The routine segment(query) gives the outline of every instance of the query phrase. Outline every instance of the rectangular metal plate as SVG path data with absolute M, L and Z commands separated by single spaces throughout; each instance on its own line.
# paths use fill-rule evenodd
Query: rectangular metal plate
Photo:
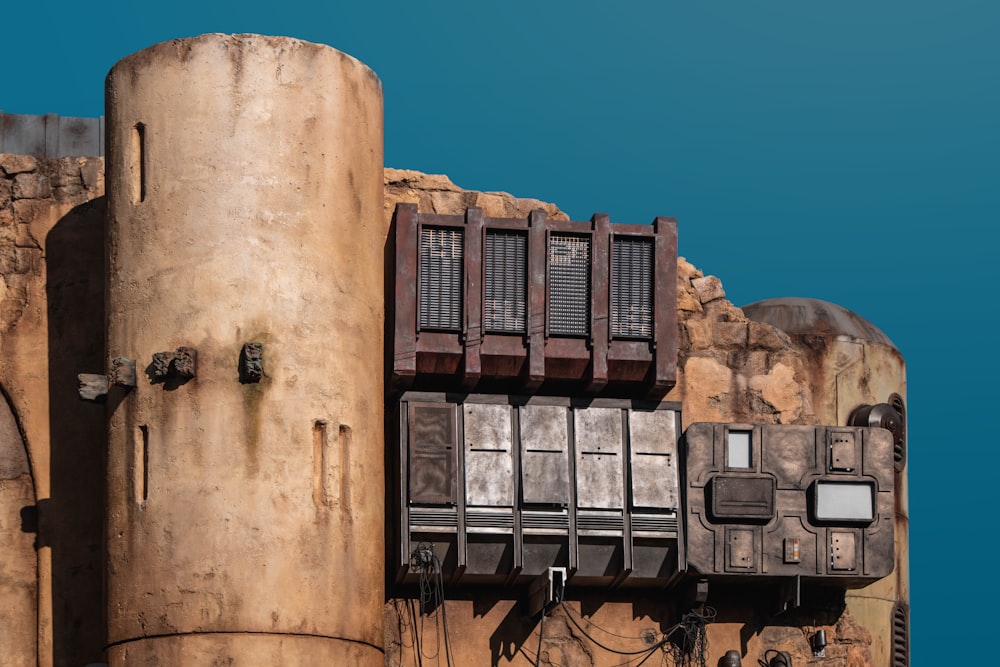
M 609 509 L 621 509 L 624 503 L 622 410 L 615 408 L 581 408 L 574 411 L 577 481 L 577 505 L 582 508 Z
M 451 404 L 411 404 L 409 410 L 409 499 L 411 503 L 424 504 L 456 504 L 456 485 L 455 481 L 457 428 L 456 423 L 456 406 Z
M 491 230 L 486 232 L 484 259 L 484 290 L 483 313 L 484 326 L 487 332 L 507 332 L 520 333 L 525 331 L 526 313 L 526 294 L 527 234 L 519 231 Z
M 677 436 L 676 429 L 676 412 L 669 410 L 640 411 L 630 410 L 628 414 L 629 423 L 632 503 L 634 507 L 665 509 L 678 507 Z
M 510 405 L 466 403 L 464 409 L 466 503 L 471 506 L 495 506 L 512 507 L 514 503 L 513 486 L 513 447 L 511 411 Z
M 773 478 L 767 477 L 733 476 L 716 475 L 711 481 L 712 513 L 715 518 L 771 519 L 774 515 L 775 485 Z
M 620 236 L 616 235 L 613 239 L 611 293 L 611 328 L 613 336 L 643 339 L 651 339 L 653 332 L 653 238 Z
M 875 514 L 875 490 L 874 483 L 865 481 L 857 482 L 839 482 L 817 481 L 815 488 L 815 518 L 819 521 L 870 522 L 874 520 Z
M 831 569 L 837 571 L 853 571 L 857 569 L 857 560 L 856 537 L 853 532 L 841 531 L 830 531 L 830 557 Z
M 560 406 L 536 406 L 529 405 L 519 408 L 520 423 L 522 495 L 525 504 L 551 504 L 564 506 L 569 504 L 569 455 L 568 408 Z
M 829 471 L 853 472 L 857 467 L 856 442 L 855 433 L 850 431 L 830 430 L 828 434 L 829 442 Z
M 726 570 L 751 571 L 756 569 L 755 565 L 756 543 L 754 529 L 730 528 L 726 530 L 726 547 L 727 551 Z
M 548 311 L 549 333 L 556 335 L 586 335 L 590 333 L 590 316 L 591 304 L 590 285 L 591 273 L 590 266 L 591 240 L 589 236 L 574 234 L 552 233 L 549 239 L 548 252 L 548 288 L 549 296 Z

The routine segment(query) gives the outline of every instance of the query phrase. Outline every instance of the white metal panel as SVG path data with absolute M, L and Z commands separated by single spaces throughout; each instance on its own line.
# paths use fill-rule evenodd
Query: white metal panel
M 469 403 L 464 406 L 465 461 L 466 483 L 466 503 L 471 506 L 485 506 L 512 507 L 514 502 L 513 485 L 513 472 L 511 407 L 507 405 Z
M 623 469 L 623 431 L 622 410 L 615 408 L 582 408 L 574 411 L 574 421 L 577 476 L 577 505 L 581 508 L 606 509 L 622 509 L 624 504 Z
M 544 504 L 569 505 L 569 455 L 568 408 L 560 406 L 528 405 L 520 408 L 520 421 L 522 498 L 526 504 Z
M 634 507 L 665 509 L 678 507 L 678 483 L 676 413 L 672 410 L 656 410 L 652 411 L 629 411 L 629 417 L 632 500 Z

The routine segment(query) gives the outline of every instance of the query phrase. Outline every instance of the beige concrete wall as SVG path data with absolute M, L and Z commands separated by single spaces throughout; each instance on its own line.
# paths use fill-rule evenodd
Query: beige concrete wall
M 326 664 L 381 664 L 383 580 L 383 527 L 383 360 L 382 91 L 377 77 L 362 63 L 331 48 L 282 37 L 207 35 L 158 44 L 118 62 L 109 75 L 107 89 L 109 224 L 108 356 L 137 359 L 140 379 L 136 390 L 109 398 L 108 507 L 108 626 L 111 664 L 283 664 L 308 664 L 312 656 L 324 656 Z M 197 349 L 197 377 L 152 384 L 144 372 L 154 354 L 181 346 Z M 263 380 L 243 385 L 237 368 L 243 343 L 263 342 Z
M 0 382 L 19 432 L 16 447 L 26 451 L 29 470 L 1 483 L 0 519 L 5 567 L 29 581 L 8 580 L 8 584 L 35 598 L 31 612 L 14 625 L 4 624 L 8 633 L 1 642 L 4 664 L 77 665 L 101 661 L 104 647 L 102 563 L 104 412 L 102 406 L 78 400 L 77 373 L 102 372 L 104 350 L 104 160 L 99 158 L 67 158 L 43 161 L 32 157 L 0 154 Z M 0 593 L 4 605 L 19 606 L 7 593 Z

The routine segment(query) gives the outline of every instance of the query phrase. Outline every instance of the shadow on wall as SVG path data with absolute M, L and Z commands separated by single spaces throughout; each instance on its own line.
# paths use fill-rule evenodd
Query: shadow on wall
M 105 643 L 103 565 L 103 534 L 106 422 L 104 405 L 79 399 L 77 374 L 105 372 L 105 275 L 104 232 L 106 201 L 103 196 L 72 209 L 51 229 L 46 238 L 46 280 L 48 319 L 50 442 L 50 476 L 51 498 L 40 511 L 40 544 L 51 547 L 53 606 L 52 613 L 53 659 L 56 667 L 103 662 Z

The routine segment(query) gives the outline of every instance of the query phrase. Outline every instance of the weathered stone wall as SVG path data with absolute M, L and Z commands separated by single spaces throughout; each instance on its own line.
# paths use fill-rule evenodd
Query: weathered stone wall
M 103 370 L 104 324 L 104 199 L 104 164 L 101 158 L 67 158 L 51 160 L 0 154 L 0 388 L 5 392 L 28 454 L 36 502 L 1 498 L 0 542 L 28 540 L 30 554 L 4 551 L 5 568 L 37 570 L 37 624 L 32 621 L 30 632 L 19 624 L 16 638 L 4 637 L 4 661 L 13 661 L 10 641 L 37 651 L 39 665 L 77 665 L 101 660 L 104 645 L 102 563 L 104 411 L 101 405 L 82 403 L 77 396 L 77 373 Z M 8 600 L 6 591 L 0 591 L 0 600 Z

